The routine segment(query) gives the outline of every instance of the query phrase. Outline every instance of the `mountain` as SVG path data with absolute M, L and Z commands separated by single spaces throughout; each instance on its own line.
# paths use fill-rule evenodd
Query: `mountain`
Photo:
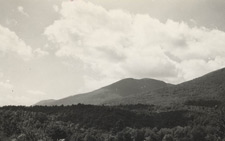
M 218 70 L 207 74 L 201 77 L 176 85 L 169 87 L 164 87 L 160 89 L 153 90 L 141 95 L 141 96 L 137 95 L 126 97 L 122 99 L 118 99 L 112 100 L 105 102 L 105 104 L 115 105 L 120 104 L 135 104 L 139 103 L 146 104 L 165 105 L 163 106 L 174 104 L 197 103 L 199 104 L 203 102 L 207 104 L 212 103 L 217 103 L 224 102 L 225 98 L 225 68 Z
M 94 105 L 106 103 L 108 101 L 119 100 L 127 97 L 139 95 L 140 96 L 150 91 L 158 89 L 172 85 L 173 84 L 168 84 L 162 81 L 151 79 L 139 79 L 141 80 L 131 78 L 127 78 L 114 83 L 110 85 L 88 93 L 74 95 L 72 96 L 57 100 L 43 101 L 37 103 L 34 105 L 69 105 L 81 103 L 86 104 L 94 104 Z
M 198 104 L 202 103 L 206 105 L 210 103 L 222 103 L 225 99 L 225 68 L 209 73 L 200 77 L 177 85 L 168 84 L 162 81 L 151 79 L 141 79 L 139 80 L 130 78 L 119 81 L 110 85 L 88 93 L 76 95 L 53 101 L 46 101 L 37 103 L 36 105 L 69 105 L 81 103 L 86 104 L 92 104 L 96 105 L 101 104 L 109 105 L 130 104 L 150 104 L 168 106 L 172 104 L 187 104 L 193 103 Z
M 48 105 L 50 103 L 56 101 L 54 99 L 50 99 L 48 100 L 44 100 L 40 101 L 34 105 Z

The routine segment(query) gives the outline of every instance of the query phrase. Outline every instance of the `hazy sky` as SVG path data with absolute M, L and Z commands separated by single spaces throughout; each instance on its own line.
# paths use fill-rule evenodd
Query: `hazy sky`
M 225 66 L 225 0 L 0 0 L 0 105 L 30 105 L 44 99 L 56 99 L 79 93 L 90 91 L 127 77 L 138 78 L 153 78 L 176 84 L 185 81 L 189 80 Z

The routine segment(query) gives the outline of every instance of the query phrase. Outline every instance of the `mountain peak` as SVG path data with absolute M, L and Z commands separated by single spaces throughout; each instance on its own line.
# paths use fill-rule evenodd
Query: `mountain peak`
M 198 99 L 209 100 L 213 99 L 222 101 L 221 100 L 225 99 L 225 68 L 209 73 L 201 77 L 176 85 L 168 84 L 162 81 L 157 80 L 148 78 L 138 79 L 130 78 L 126 78 L 116 82 L 112 84 L 91 92 L 83 94 L 76 95 L 64 98 L 59 100 L 43 101 L 37 104 L 42 106 L 44 102 L 45 105 L 69 105 L 81 103 L 86 104 L 92 104 L 96 105 L 101 104 L 135 104 L 139 103 L 146 104 L 167 105 L 173 103 L 184 103 L 189 100 L 193 99 L 198 100 Z
M 123 97 L 125 96 L 129 96 L 137 94 L 143 93 L 160 88 L 168 86 L 167 85 L 165 82 L 153 79 L 148 78 L 142 79 L 126 78 L 127 79 L 123 79 L 103 88 L 104 89 L 110 90 L 112 93 L 116 93 L 121 96 Z
M 62 105 L 60 104 L 69 105 L 81 103 L 86 104 L 101 104 L 106 102 L 107 101 L 119 99 L 130 96 L 137 95 L 137 94 L 140 95 L 147 92 L 167 86 L 167 83 L 158 80 L 145 78 L 146 79 L 139 79 L 129 78 L 125 78 L 110 85 L 106 86 L 94 91 L 88 93 L 75 95 L 69 97 L 54 101 L 49 103 L 51 105 Z M 43 104 L 41 103 L 37 103 L 41 105 Z
M 109 105 L 110 104 L 114 104 L 112 105 L 119 104 L 135 104 L 140 103 L 144 104 L 165 105 L 175 104 L 180 103 L 178 104 L 183 104 L 189 101 L 193 101 L 193 100 L 197 101 L 201 100 L 206 101 L 219 101 L 221 102 L 225 100 L 225 68 L 223 68 L 194 79 L 180 84 L 167 87 L 165 87 L 148 92 L 144 95 L 141 96 L 127 97 L 123 99 L 116 101 L 110 101 Z

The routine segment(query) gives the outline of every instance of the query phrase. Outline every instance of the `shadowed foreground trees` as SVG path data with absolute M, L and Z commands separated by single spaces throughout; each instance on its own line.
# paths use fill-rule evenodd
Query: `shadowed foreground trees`
M 225 139 L 224 134 L 225 124 L 224 120 L 225 114 L 225 110 L 221 107 L 214 109 L 208 107 L 202 108 L 192 106 L 191 110 L 185 110 L 187 109 L 191 109 L 184 106 L 181 110 L 174 110 L 171 108 L 163 108 L 168 110 L 156 110 L 153 105 L 138 105 L 114 106 L 116 107 L 108 106 L 95 106 L 78 104 L 80 105 L 66 106 L 54 106 L 50 107 L 42 106 L 27 107 L 19 106 L 9 106 L 0 108 L 0 140 L 29 141 L 56 141 L 60 139 L 68 141 L 144 141 L 213 141 Z

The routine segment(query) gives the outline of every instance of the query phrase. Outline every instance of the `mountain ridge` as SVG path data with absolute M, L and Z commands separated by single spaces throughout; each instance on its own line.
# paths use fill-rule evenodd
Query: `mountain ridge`
M 148 78 L 141 79 L 127 78 L 116 82 L 109 85 L 93 91 L 87 93 L 69 96 L 62 99 L 57 100 L 47 103 L 43 103 L 46 105 L 69 105 L 81 103 L 84 104 L 88 104 L 99 105 L 104 104 L 108 105 L 131 104 L 145 104 L 164 105 L 179 104 L 183 104 L 188 101 L 193 100 L 216 100 L 220 101 L 225 99 L 225 68 L 224 68 L 211 72 L 202 76 L 176 85 L 166 83 L 162 81 Z
M 126 104 L 136 104 L 140 103 L 145 104 L 164 105 L 179 104 L 183 104 L 188 101 L 197 100 L 212 100 L 223 101 L 225 98 L 225 68 L 223 68 L 209 73 L 197 78 L 169 87 L 166 87 L 153 91 L 146 93 L 141 97 L 137 96 L 129 97 L 115 101 L 110 101 L 106 102 L 107 104 L 112 105 L 116 105 L 121 103 Z
M 86 104 L 93 104 L 95 105 L 104 103 L 106 101 L 121 98 L 138 94 L 141 94 L 145 92 L 160 88 L 165 87 L 172 85 L 159 80 L 158 80 L 147 78 L 142 79 L 126 78 L 111 84 L 107 86 L 105 86 L 101 88 L 87 93 L 79 94 L 74 95 L 57 100 L 53 101 L 51 101 L 48 103 L 45 101 L 41 101 L 35 104 L 36 105 L 62 105 L 69 105 L 81 103 Z

